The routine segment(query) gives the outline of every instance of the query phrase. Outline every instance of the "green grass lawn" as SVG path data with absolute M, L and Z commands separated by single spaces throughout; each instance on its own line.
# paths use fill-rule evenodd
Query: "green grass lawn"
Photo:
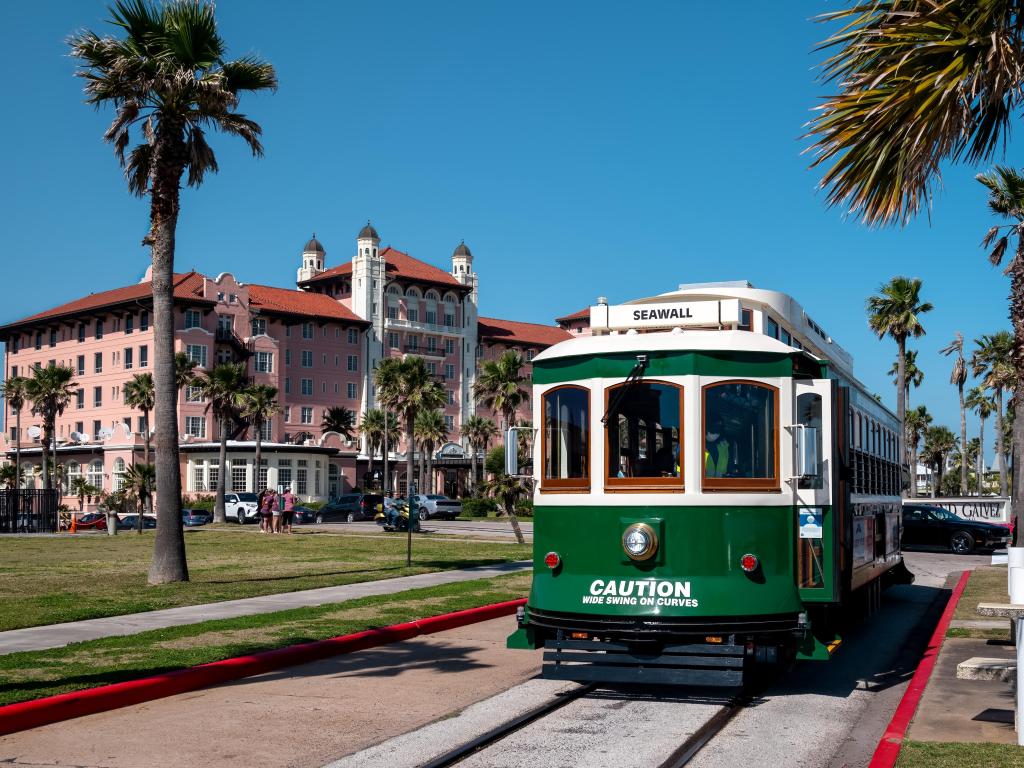
M 152 553 L 154 531 L 122 533 L 115 537 L 96 535 L 0 539 L 0 631 L 18 628 L 366 581 L 531 558 L 531 547 L 424 535 L 414 537 L 412 568 L 405 567 L 406 536 L 382 534 L 369 536 L 319 535 L 268 536 L 237 531 L 189 531 L 185 537 L 191 582 L 147 587 L 146 578 Z
M 1007 567 L 979 567 L 972 572 L 964 592 L 960 599 L 953 618 L 965 620 L 979 620 L 983 618 L 977 615 L 976 610 L 977 605 L 982 602 L 1008 603 L 1009 599 L 1007 593 Z M 946 634 L 951 637 L 970 637 L 982 639 L 1009 640 L 1009 623 L 1007 620 L 1003 629 L 985 629 L 951 628 Z
M 308 608 L 194 624 L 74 644 L 60 649 L 0 655 L 0 705 L 159 674 L 175 669 L 303 642 L 312 641 L 526 596 L 532 576 L 524 573 L 426 588 Z M 515 618 L 508 616 L 509 634 L 515 630 Z
M 1024 748 L 1013 745 L 980 743 L 939 743 L 907 741 L 903 744 L 896 768 L 1024 768 Z

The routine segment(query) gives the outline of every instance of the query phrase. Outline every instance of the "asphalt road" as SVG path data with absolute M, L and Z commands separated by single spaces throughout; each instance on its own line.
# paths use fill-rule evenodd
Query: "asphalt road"
M 425 532 L 514 542 L 516 538 L 508 520 L 485 520 L 430 520 L 421 523 L 421 529 Z M 326 523 L 319 525 L 307 525 L 302 528 L 338 532 L 377 534 L 383 535 L 381 527 L 370 520 L 351 523 Z M 533 523 L 527 520 L 518 520 L 526 542 L 532 541 Z

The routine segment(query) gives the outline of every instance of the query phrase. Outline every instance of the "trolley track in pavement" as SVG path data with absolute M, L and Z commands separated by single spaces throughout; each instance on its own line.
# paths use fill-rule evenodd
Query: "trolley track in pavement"
M 599 684 L 591 683 L 557 695 L 540 705 L 495 727 L 483 734 L 452 749 L 420 766 L 420 768 L 447 768 L 454 766 L 487 749 L 538 721 L 560 710 L 574 702 L 589 696 L 599 689 Z M 752 702 L 753 697 L 745 692 L 719 703 L 719 710 L 713 714 L 689 736 L 660 764 L 657 768 L 683 768 L 727 726 L 736 715 Z M 696 702 L 704 697 L 695 697 Z

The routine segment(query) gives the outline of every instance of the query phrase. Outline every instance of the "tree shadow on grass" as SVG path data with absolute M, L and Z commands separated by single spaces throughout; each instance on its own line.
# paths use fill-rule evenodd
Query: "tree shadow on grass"
M 212 585 L 270 582 L 284 582 L 315 578 L 361 574 L 384 573 L 404 570 L 407 566 L 403 565 L 381 566 L 383 567 L 327 571 L 313 571 L 299 574 L 276 576 L 256 576 L 249 578 L 225 579 L 196 581 L 197 584 Z M 465 558 L 467 559 L 427 560 L 413 560 L 412 568 L 427 568 L 437 571 L 461 570 L 467 568 L 492 566 L 501 571 L 513 572 L 522 570 L 522 565 L 502 559 L 494 558 Z

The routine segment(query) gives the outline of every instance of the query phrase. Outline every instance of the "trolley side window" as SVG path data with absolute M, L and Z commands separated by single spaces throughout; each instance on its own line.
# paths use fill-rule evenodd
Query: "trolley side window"
M 703 488 L 710 490 L 776 490 L 780 488 L 779 479 L 778 443 L 779 437 L 779 392 L 777 388 L 757 382 L 739 381 L 726 381 L 705 386 L 703 390 Z
M 814 474 L 798 478 L 798 487 L 802 489 L 821 489 L 824 485 L 822 436 L 823 432 L 822 411 L 822 397 L 815 393 L 809 392 L 798 395 L 796 403 L 797 417 L 798 424 L 815 429 L 817 447 L 818 465 Z
M 589 490 L 590 412 L 590 392 L 585 387 L 565 386 L 549 391 L 542 396 L 543 422 L 543 473 L 541 479 L 541 489 L 560 490 Z
M 657 381 L 610 386 L 606 391 L 606 487 L 610 489 L 623 488 L 635 489 L 679 490 L 683 489 L 681 440 L 682 428 L 682 387 Z

